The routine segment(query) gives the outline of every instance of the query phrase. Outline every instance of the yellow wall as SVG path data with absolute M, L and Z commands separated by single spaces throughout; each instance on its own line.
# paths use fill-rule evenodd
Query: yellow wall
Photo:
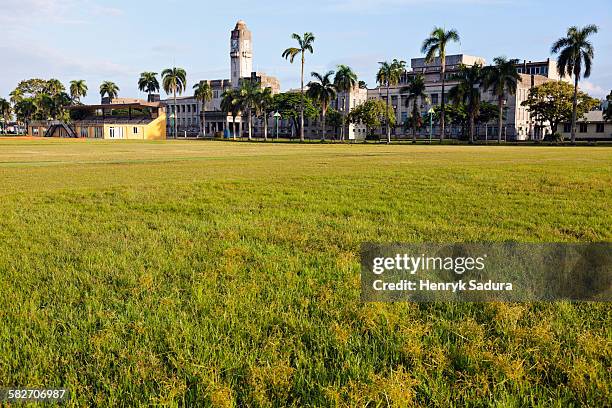
M 164 111 L 160 109 L 160 116 L 147 124 L 124 125 L 126 124 L 116 125 L 109 123 L 103 124 L 103 139 L 110 139 L 110 128 L 123 128 L 123 140 L 166 140 L 166 115 Z M 94 138 L 94 127 L 92 126 L 87 127 L 87 133 L 89 138 Z M 81 138 L 81 132 L 82 126 L 76 124 L 75 129 L 77 136 Z M 118 137 L 111 140 L 120 140 Z M 133 132 L 135 127 L 138 132 Z

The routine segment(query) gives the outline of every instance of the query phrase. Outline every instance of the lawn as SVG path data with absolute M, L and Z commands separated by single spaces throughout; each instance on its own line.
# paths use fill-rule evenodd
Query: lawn
M 45 140 L 0 140 L 0 386 L 67 387 L 73 395 L 68 406 L 433 406 L 605 406 L 612 399 L 612 307 L 608 304 L 551 303 L 523 304 L 360 304 L 359 246 L 363 242 L 448 242 L 481 241 L 569 242 L 612 241 L 612 147 L 508 147 L 262 144 L 184 141 L 160 143 Z

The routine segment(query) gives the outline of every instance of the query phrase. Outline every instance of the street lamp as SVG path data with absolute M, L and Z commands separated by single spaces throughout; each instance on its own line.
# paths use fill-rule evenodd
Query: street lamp
M 433 107 L 429 109 L 428 113 L 430 117 L 430 125 L 429 140 L 429 144 L 433 143 L 432 142 L 433 126 L 433 115 L 435 112 L 433 108 Z
M 279 137 L 279 119 L 281 118 L 281 114 L 278 112 L 277 112 L 272 116 L 275 118 L 276 126 L 276 138 L 278 141 Z

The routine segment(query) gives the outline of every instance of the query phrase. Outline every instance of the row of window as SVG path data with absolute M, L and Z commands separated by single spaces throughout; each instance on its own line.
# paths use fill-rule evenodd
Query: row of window
M 579 133 L 587 133 L 588 131 L 588 124 L 586 123 L 579 123 L 579 130 L 578 128 Z M 597 123 L 596 126 L 596 133 L 604 133 L 605 129 L 604 124 L 602 123 Z M 565 124 L 564 125 L 564 133 L 571 133 L 571 124 L 567 123 Z
M 186 104 L 184 105 L 176 105 L 176 111 L 175 109 L 175 105 L 170 105 L 171 111 L 173 113 L 189 113 L 193 112 L 196 113 L 197 111 L 197 104 Z
M 548 73 L 548 67 L 529 67 L 525 68 L 523 67 L 519 67 L 518 69 L 517 67 L 517 72 L 525 74 L 534 75 L 542 75 L 546 76 Z

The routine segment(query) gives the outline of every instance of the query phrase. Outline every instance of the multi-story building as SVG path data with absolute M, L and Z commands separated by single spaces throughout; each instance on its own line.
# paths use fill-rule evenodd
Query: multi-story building
M 507 95 L 504 102 L 505 120 L 502 135 L 507 140 L 520 140 L 539 139 L 543 136 L 545 129 L 538 127 L 526 108 L 520 104 L 528 98 L 529 89 L 551 80 L 559 79 L 555 62 L 548 60 L 543 62 L 526 62 L 516 65 L 522 79 L 518 84 L 516 95 Z M 403 125 L 410 115 L 413 109 L 412 104 L 406 104 L 408 95 L 400 91 L 406 86 L 412 77 L 419 74 L 424 76 L 429 102 L 420 102 L 419 109 L 424 116 L 434 106 L 441 104 L 442 94 L 441 68 L 440 59 L 436 58 L 432 63 L 427 63 L 424 58 L 416 58 L 411 60 L 411 69 L 406 71 L 401 77 L 399 84 L 390 89 L 390 103 L 396 113 L 396 120 L 397 126 L 391 132 L 396 137 L 401 137 L 406 133 L 403 129 Z M 448 93 L 458 82 L 453 79 L 461 65 L 470 66 L 477 64 L 486 65 L 485 59 L 479 57 L 461 54 L 446 56 L 446 75 L 445 100 L 450 103 Z M 476 136 L 482 138 L 497 136 L 498 132 L 496 120 L 490 123 L 479 125 L 476 131 Z M 368 90 L 368 99 L 386 99 L 387 95 L 384 86 Z M 447 124 L 445 138 L 458 138 L 461 133 L 460 127 Z M 482 90 L 482 100 L 497 105 L 498 101 L 491 93 Z M 429 129 L 423 129 L 418 133 L 419 137 L 429 137 Z M 433 130 L 434 137 L 439 135 L 439 127 L 435 126 Z
M 173 136 L 175 120 L 178 128 L 178 137 L 185 136 L 195 137 L 202 134 L 220 136 L 234 134 L 242 134 L 241 116 L 234 118 L 221 110 L 221 102 L 224 91 L 239 87 L 243 81 L 250 81 L 260 83 L 263 88 L 270 88 L 274 94 L 280 92 L 280 83 L 277 78 L 258 72 L 253 71 L 253 37 L 245 22 L 240 20 L 232 31 L 230 37 L 230 73 L 231 79 L 205 80 L 210 84 L 213 92 L 213 99 L 204 105 L 192 96 L 177 97 L 175 102 L 174 98 L 168 98 L 162 102 L 168 106 L 168 134 Z M 234 129 L 234 121 L 236 125 L 236 133 Z M 204 132 L 201 125 L 205 126 Z

